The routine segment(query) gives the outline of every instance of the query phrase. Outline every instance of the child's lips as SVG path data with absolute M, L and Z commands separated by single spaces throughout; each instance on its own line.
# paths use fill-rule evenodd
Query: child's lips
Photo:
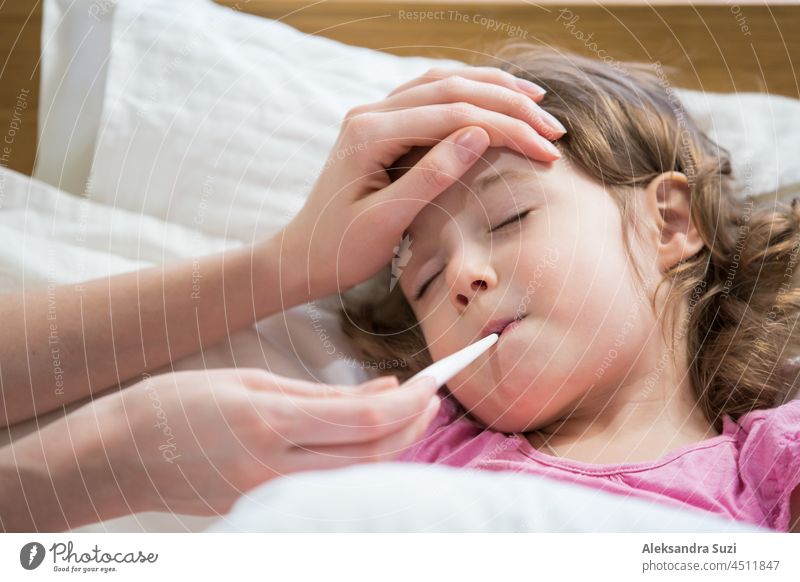
M 519 325 L 519 322 L 525 317 L 524 315 L 520 317 L 505 318 L 491 321 L 483 330 L 483 338 L 493 333 L 497 333 L 501 338 L 505 335 L 512 331 Z
M 501 338 L 505 337 L 514 331 L 520 325 L 523 318 L 519 318 L 514 320 L 510 323 L 502 330 L 501 334 Z

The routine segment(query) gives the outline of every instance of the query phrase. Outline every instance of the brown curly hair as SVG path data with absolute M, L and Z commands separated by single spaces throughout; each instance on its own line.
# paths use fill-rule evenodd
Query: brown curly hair
M 701 251 L 670 269 L 659 284 L 670 284 L 666 312 L 676 314 L 676 302 L 688 299 L 691 305 L 676 337 L 676 318 L 671 318 L 673 338 L 685 337 L 690 356 L 690 378 L 698 401 L 709 422 L 720 432 L 724 414 L 736 419 L 751 410 L 779 406 L 794 396 L 800 383 L 800 334 L 795 330 L 800 316 L 800 285 L 798 281 L 800 246 L 800 200 L 757 204 L 735 179 L 729 153 L 708 138 L 684 111 L 659 64 L 610 63 L 536 45 L 512 43 L 501 48 L 488 63 L 544 87 L 548 91 L 539 104 L 563 123 L 568 132 L 555 143 L 567 159 L 606 187 L 620 207 L 629 258 L 633 198 L 637 190 L 664 172 L 678 171 L 689 178 L 692 219 L 705 245 Z M 425 340 L 412 310 L 398 286 L 386 293 L 391 274 L 388 267 L 359 289 L 344 294 L 340 316 L 343 329 L 366 361 L 404 360 L 406 368 L 390 370 L 403 381 L 432 362 Z

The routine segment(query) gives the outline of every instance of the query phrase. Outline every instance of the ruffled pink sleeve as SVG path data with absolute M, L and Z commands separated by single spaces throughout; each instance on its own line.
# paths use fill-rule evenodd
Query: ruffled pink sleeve
M 764 524 L 779 531 L 788 531 L 790 518 L 790 495 L 800 484 L 800 400 L 794 400 L 777 408 L 753 411 L 741 417 L 738 422 L 743 430 L 743 440 L 740 451 L 740 474 L 750 488 L 756 492 L 768 523 Z

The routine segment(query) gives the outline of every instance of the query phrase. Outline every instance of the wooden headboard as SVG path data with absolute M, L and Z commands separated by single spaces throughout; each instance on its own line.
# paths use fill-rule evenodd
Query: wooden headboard
M 382 0 L 324 0 L 320 2 L 289 0 L 217 0 L 233 9 L 281 20 L 305 32 L 326 36 L 337 40 L 402 55 L 421 55 L 453 58 L 473 63 L 496 42 L 511 38 L 555 45 L 604 59 L 658 61 L 679 71 L 668 80 L 675 85 L 715 92 L 752 91 L 800 97 L 800 91 L 794 63 L 800 61 L 800 7 L 784 0 L 730 2 L 726 0 L 649 0 L 645 2 L 623 0 L 601 3 L 584 0 L 483 0 L 420 0 L 409 2 Z M 0 0 L 0 164 L 30 175 L 35 161 L 42 3 L 38 0 Z

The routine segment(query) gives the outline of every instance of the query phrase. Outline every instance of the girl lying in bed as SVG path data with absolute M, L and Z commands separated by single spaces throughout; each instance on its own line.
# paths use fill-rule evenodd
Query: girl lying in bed
M 342 325 L 368 362 L 406 361 L 401 380 L 490 333 L 502 332 L 499 342 L 441 390 L 442 406 L 423 438 L 398 459 L 489 470 L 520 471 L 564 479 L 615 492 L 705 510 L 787 532 L 800 514 L 800 402 L 795 396 L 788 359 L 799 354 L 800 203 L 768 209 L 758 209 L 737 190 L 727 153 L 707 138 L 685 113 L 660 70 L 643 65 L 614 65 L 529 45 L 507 47 L 497 60 L 505 70 L 539 84 L 548 91 L 540 104 L 566 126 L 568 132 L 556 142 L 563 156 L 553 163 L 536 162 L 506 148 L 493 148 L 462 178 L 418 214 L 398 247 L 398 258 L 374 282 L 377 292 L 346 297 Z M 394 163 L 393 176 L 399 176 L 425 152 L 419 147 Z

